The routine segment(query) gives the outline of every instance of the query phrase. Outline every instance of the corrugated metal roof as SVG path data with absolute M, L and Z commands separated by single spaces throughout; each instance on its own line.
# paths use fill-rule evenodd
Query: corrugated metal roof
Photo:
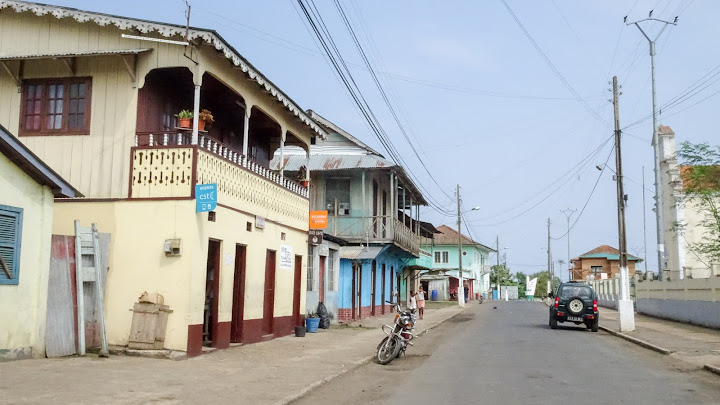
M 122 55 L 137 54 L 153 50 L 149 48 L 139 48 L 137 49 L 109 50 L 91 51 L 67 53 L 44 53 L 38 54 L 16 55 L 0 55 L 0 60 L 14 60 L 37 59 L 60 58 L 80 57 L 87 56 L 118 55 Z
M 376 155 L 311 155 L 308 167 L 310 171 L 321 170 L 340 170 L 362 168 L 368 169 L 371 168 L 388 168 L 397 166 L 394 163 Z M 291 171 L 295 171 L 299 170 L 301 166 L 307 165 L 308 161 L 305 155 L 296 155 L 292 156 L 285 156 L 285 170 Z M 276 155 L 269 166 L 272 168 L 280 168 L 280 158 Z
M 339 252 L 340 258 L 345 259 L 359 260 L 364 259 L 374 259 L 384 248 L 384 246 L 341 246 Z

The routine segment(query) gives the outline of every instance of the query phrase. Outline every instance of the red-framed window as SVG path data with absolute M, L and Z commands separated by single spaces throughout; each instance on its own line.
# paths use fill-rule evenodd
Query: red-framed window
M 37 79 L 23 81 L 22 96 L 22 104 L 20 122 L 20 135 L 30 136 L 35 135 L 89 135 L 91 92 L 92 82 L 90 77 L 76 78 L 67 78 Z

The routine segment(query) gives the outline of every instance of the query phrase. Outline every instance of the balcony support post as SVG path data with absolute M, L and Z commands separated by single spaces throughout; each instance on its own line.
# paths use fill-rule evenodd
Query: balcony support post
M 280 176 L 281 182 L 284 178 L 284 149 L 287 131 L 283 129 L 281 136 L 280 149 Z
M 249 122 L 251 111 L 251 106 L 246 105 L 244 117 L 243 134 L 243 148 L 242 150 L 243 158 L 246 158 L 248 155 L 249 128 Z
M 395 183 L 394 172 L 390 171 L 390 194 L 391 216 L 389 223 L 389 227 L 391 231 L 390 234 L 394 236 L 394 220 L 397 214 L 397 210 L 396 197 L 397 191 L 395 188 Z
M 201 85 L 194 85 L 194 93 L 193 116 L 193 121 L 192 138 L 191 142 L 193 146 L 198 144 L 198 131 L 199 115 L 200 95 Z
M 406 221 L 406 187 L 404 184 L 403 189 L 403 209 L 402 211 L 404 216 L 403 217 L 403 225 L 407 226 Z

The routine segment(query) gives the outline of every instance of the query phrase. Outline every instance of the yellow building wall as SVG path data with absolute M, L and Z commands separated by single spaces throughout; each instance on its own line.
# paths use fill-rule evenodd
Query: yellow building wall
M 223 56 L 219 56 L 214 47 L 205 45 L 193 54 L 197 64 L 184 56 L 185 46 L 122 38 L 123 31 L 112 24 L 102 27 L 91 21 L 80 23 L 71 18 L 57 19 L 51 15 L 37 16 L 31 13 L 16 13 L 10 9 L 4 9 L 0 15 L 0 55 L 54 54 L 131 49 L 152 49 L 138 55 L 137 65 L 138 87 L 143 87 L 145 75 L 154 69 L 165 67 L 186 67 L 194 74 L 196 83 L 200 84 L 203 73 L 207 71 L 241 95 L 249 106 L 256 106 L 277 121 L 283 130 L 291 131 L 306 144 L 310 144 L 311 130 L 301 123 L 280 103 Z M 137 89 L 133 84 L 120 56 L 76 57 L 76 77 L 91 76 L 92 81 L 90 134 L 86 135 L 64 136 L 37 136 L 20 138 L 28 147 L 87 197 L 100 198 L 120 198 L 128 196 L 130 161 L 130 149 L 134 144 L 137 116 Z M 0 124 L 16 135 L 19 127 L 21 95 L 13 78 L 0 68 Z M 61 60 L 44 59 L 24 61 L 22 79 L 73 76 Z M 7 64 L 16 74 L 20 69 L 20 61 L 11 61 Z M 159 37 L 155 32 L 145 35 Z
M 221 261 L 219 307 L 219 322 L 230 322 L 232 315 L 235 251 L 236 244 L 247 245 L 244 320 L 263 318 L 263 311 L 266 249 L 278 250 L 277 259 L 274 317 L 291 316 L 292 310 L 294 271 L 279 268 L 279 255 L 281 243 L 292 246 L 294 255 L 303 255 L 303 270 L 301 291 L 305 292 L 307 243 L 307 232 L 267 222 L 264 230 L 254 229 L 255 217 L 221 207 L 216 208 L 216 222 L 208 222 L 208 213 L 195 213 L 195 200 L 137 201 L 124 200 L 103 202 L 57 202 L 53 232 L 57 234 L 73 234 L 73 221 L 78 218 L 85 227 L 96 221 L 100 232 L 111 234 L 109 261 L 110 265 L 106 290 L 106 308 L 108 340 L 111 345 L 127 345 L 132 318 L 131 308 L 144 291 L 162 294 L 173 313 L 169 315 L 164 348 L 185 351 L 187 346 L 188 325 L 202 324 L 205 298 L 207 252 L 209 238 L 221 240 Z M 182 254 L 178 257 L 166 257 L 162 249 L 165 239 L 181 238 Z M 301 314 L 305 313 L 305 296 L 301 294 Z M 253 232 L 246 231 L 247 222 L 253 223 Z M 281 232 L 286 233 L 286 241 L 281 240 Z
M 0 154 L 0 204 L 23 208 L 21 245 L 18 285 L 0 285 L 0 350 L 14 350 L 31 347 L 33 357 L 45 357 L 45 332 L 48 282 L 51 245 L 51 229 L 53 217 L 53 195 L 50 189 L 37 183 L 2 154 Z

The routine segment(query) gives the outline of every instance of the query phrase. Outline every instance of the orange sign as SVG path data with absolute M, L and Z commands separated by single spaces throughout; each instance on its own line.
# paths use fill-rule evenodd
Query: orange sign
M 323 229 L 327 228 L 328 215 L 328 211 L 326 210 L 324 211 L 310 211 L 309 222 L 309 229 Z

